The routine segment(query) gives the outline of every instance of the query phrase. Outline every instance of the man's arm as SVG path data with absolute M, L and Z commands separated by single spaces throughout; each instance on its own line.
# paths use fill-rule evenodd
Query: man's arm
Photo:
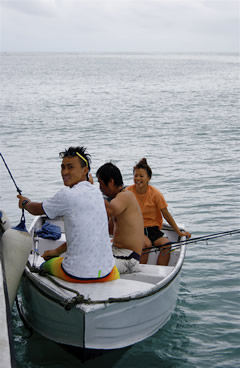
M 27 210 L 30 214 L 35 215 L 41 215 L 45 214 L 44 209 L 43 211 L 42 203 L 36 202 L 30 202 L 32 201 L 28 198 L 21 195 L 17 195 L 17 196 L 19 199 L 19 208 L 23 208 Z
M 117 216 L 121 214 L 127 207 L 126 200 L 126 193 L 119 193 L 117 197 L 111 200 L 111 202 L 109 202 L 105 200 L 105 204 L 108 216 L 108 217 Z
M 54 257 L 58 257 L 59 256 L 63 253 L 67 251 L 67 243 L 65 242 L 58 247 L 52 250 L 48 250 L 44 251 L 44 254 L 43 252 L 42 257 L 46 260 L 48 260 Z

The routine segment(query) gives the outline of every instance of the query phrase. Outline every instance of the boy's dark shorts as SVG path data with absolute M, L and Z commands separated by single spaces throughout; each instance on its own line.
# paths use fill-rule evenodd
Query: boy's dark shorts
M 155 226 L 151 227 L 145 227 L 144 230 L 144 234 L 149 238 L 152 243 L 152 246 L 154 242 L 158 239 L 164 236 L 164 233 L 160 230 L 158 226 Z

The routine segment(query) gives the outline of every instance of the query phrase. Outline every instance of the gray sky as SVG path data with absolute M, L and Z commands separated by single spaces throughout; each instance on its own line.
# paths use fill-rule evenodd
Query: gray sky
M 119 52 L 123 51 L 136 52 L 240 52 L 240 0 L 0 0 L 0 51 L 9 52 L 34 51 L 61 52 Z

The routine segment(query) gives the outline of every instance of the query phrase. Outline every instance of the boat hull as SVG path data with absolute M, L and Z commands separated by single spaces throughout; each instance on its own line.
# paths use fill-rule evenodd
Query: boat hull
M 22 279 L 21 288 L 21 294 L 22 298 L 21 305 L 21 310 L 25 320 L 31 327 L 45 337 L 56 342 L 74 346 L 84 347 L 84 313 L 78 308 L 73 308 L 67 311 L 66 311 L 62 305 L 52 300 L 38 289 L 36 287 L 25 275 Z
M 59 302 L 52 300 L 37 286 L 25 275 L 22 280 L 21 290 L 22 292 L 22 312 L 28 324 L 45 337 L 56 342 L 63 344 L 92 349 L 113 349 L 126 347 L 143 340 L 157 332 L 160 328 L 164 326 L 169 319 L 175 307 L 177 299 L 180 277 L 180 272 L 159 290 L 148 296 L 127 301 L 113 303 L 100 306 L 94 305 L 86 309 L 86 306 L 80 304 L 76 307 L 67 310 Z
M 85 347 L 95 349 L 112 349 L 121 348 L 132 345 L 145 339 L 151 336 L 166 324 L 175 308 L 180 274 L 175 280 L 160 292 L 148 297 L 138 300 L 133 300 L 126 303 L 121 303 L 113 305 L 107 308 L 105 313 L 101 313 L 97 311 L 86 316 L 85 325 L 86 325 L 85 334 Z

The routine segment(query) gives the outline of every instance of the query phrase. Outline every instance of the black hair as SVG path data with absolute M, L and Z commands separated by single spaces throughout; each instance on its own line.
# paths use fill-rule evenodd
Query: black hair
M 64 158 L 65 157 L 71 157 L 78 156 L 81 164 L 81 167 L 83 167 L 87 166 L 90 172 L 91 156 L 91 155 L 87 153 L 86 149 L 87 148 L 78 146 L 76 147 L 70 147 L 66 150 L 65 148 L 65 151 L 60 153 L 60 157 Z M 78 153 L 84 158 L 79 157 L 76 153 Z
M 123 186 L 123 179 L 120 171 L 117 166 L 116 166 L 110 162 L 106 163 L 99 168 L 96 173 L 96 176 L 103 181 L 105 185 L 108 185 L 109 182 L 112 178 L 114 181 L 114 183 L 117 187 L 122 186 Z
M 136 169 L 144 169 L 147 173 L 148 176 L 151 180 L 152 175 L 152 171 L 150 167 L 147 162 L 146 158 L 142 158 L 133 168 L 133 174 Z

